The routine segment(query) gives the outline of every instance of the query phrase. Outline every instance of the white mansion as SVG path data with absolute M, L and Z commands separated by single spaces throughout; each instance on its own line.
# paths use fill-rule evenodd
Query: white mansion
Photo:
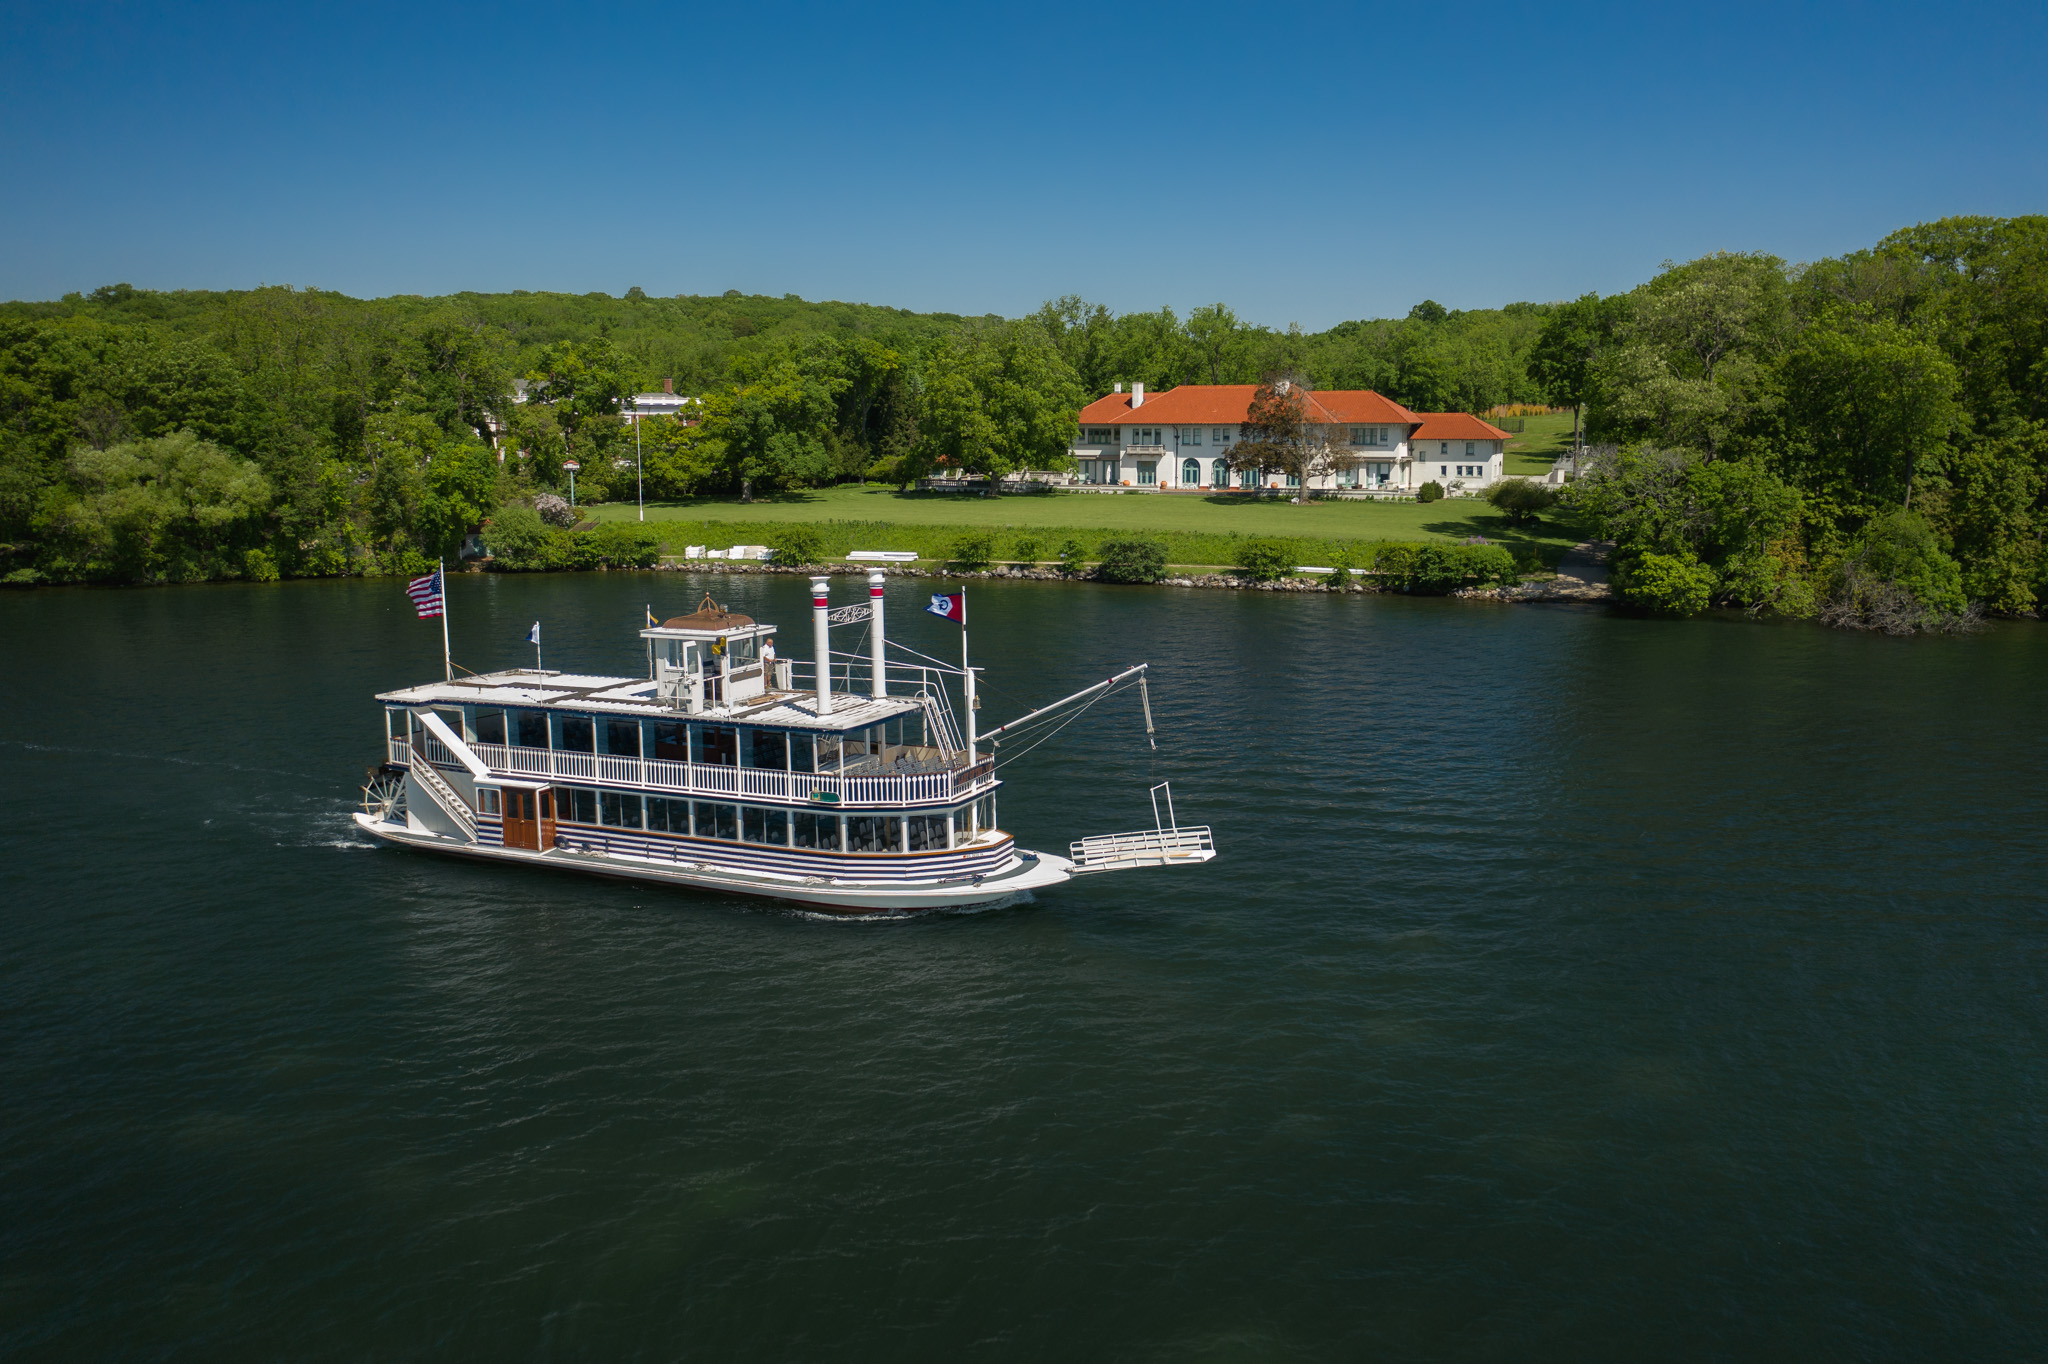
M 1248 421 L 1255 385 L 1182 385 L 1148 397 L 1140 383 L 1126 393 L 1121 385 L 1079 412 L 1079 436 L 1071 452 L 1079 464 L 1079 483 L 1163 488 L 1292 487 L 1289 477 L 1228 468 L 1228 454 Z M 1338 390 L 1307 393 L 1310 418 L 1330 429 L 1337 447 L 1346 452 L 1331 473 L 1311 480 L 1312 488 L 1412 490 L 1429 481 L 1478 489 L 1501 478 L 1509 433 L 1466 413 L 1416 413 L 1372 391 Z

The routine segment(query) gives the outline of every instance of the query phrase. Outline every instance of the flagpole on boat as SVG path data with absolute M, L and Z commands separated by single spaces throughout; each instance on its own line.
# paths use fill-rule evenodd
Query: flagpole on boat
M 967 594 L 963 583 L 960 595 L 961 610 L 963 671 L 966 714 L 966 746 L 970 765 L 975 761 L 976 727 L 975 702 L 976 698 L 974 674 L 968 660 L 967 615 Z
M 445 573 L 445 556 L 439 562 L 437 569 L 437 577 L 442 596 L 441 613 L 444 642 L 444 681 L 452 683 L 452 655 L 449 642 L 448 615 L 448 594 Z

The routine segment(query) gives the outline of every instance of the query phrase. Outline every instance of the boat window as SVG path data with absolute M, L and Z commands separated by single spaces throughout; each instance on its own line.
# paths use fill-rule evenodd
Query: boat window
M 479 814 L 494 815 L 500 814 L 500 794 L 498 788 L 480 787 L 478 791 L 479 805 Z
M 902 818 L 897 816 L 850 816 L 846 818 L 848 851 L 879 853 L 900 851 L 902 835 Z
M 731 804 L 707 802 L 696 802 L 694 808 L 696 836 L 733 840 L 738 840 L 737 806 Z
M 830 773 L 838 770 L 841 762 L 841 737 L 837 734 L 825 734 L 817 737 L 815 741 L 816 753 L 816 771 L 823 773 Z
M 608 754 L 636 758 L 640 756 L 641 728 L 637 720 L 608 719 L 604 722 L 605 750 Z
M 650 796 L 645 799 L 646 827 L 651 830 L 680 834 L 689 834 L 689 801 Z
M 387 709 L 387 737 L 391 739 L 404 739 L 408 732 L 406 718 L 408 712 L 398 709 Z
M 808 734 L 793 733 L 788 736 L 789 740 L 789 770 L 802 773 L 810 773 L 816 770 L 814 755 L 814 737 Z
M 550 747 L 548 729 L 548 717 L 544 712 L 530 711 L 513 712 L 516 742 L 518 746 L 542 749 Z
M 944 850 L 948 846 L 945 816 L 914 816 L 907 818 L 908 847 L 910 851 Z
M 742 809 L 744 841 L 787 847 L 789 840 L 788 811 L 749 806 Z
M 586 788 L 559 788 L 557 804 L 559 819 L 565 822 L 592 824 L 597 823 L 597 803 L 595 790 Z
M 776 770 L 787 770 L 788 764 L 786 735 L 781 731 L 762 729 L 751 730 L 751 765 L 756 768 Z
M 607 791 L 601 793 L 601 823 L 616 827 L 639 828 L 642 823 L 642 799 L 638 794 Z
M 688 761 L 687 726 L 680 723 L 658 722 L 654 726 L 653 757 L 660 760 Z
M 957 841 L 966 841 L 973 833 L 973 806 L 965 806 L 953 812 L 953 823 Z
M 794 817 L 795 846 L 801 848 L 829 850 L 837 850 L 840 845 L 840 823 L 838 815 L 825 815 L 806 812 L 797 812 Z
M 587 753 L 594 751 L 594 727 L 592 717 L 585 715 L 562 715 L 560 721 L 558 747 L 564 751 Z
M 991 796 L 977 803 L 977 813 L 978 827 L 984 829 L 993 829 L 997 827 L 996 821 L 995 798 Z
M 542 790 L 540 794 L 540 817 L 544 820 L 552 821 L 554 818 L 552 800 L 552 792 L 548 790 Z
M 701 725 L 693 728 L 693 762 L 709 765 L 737 766 L 737 734 L 732 727 Z
M 505 713 L 501 710 L 489 710 L 479 709 L 476 713 L 474 733 L 478 742 L 503 746 L 506 742 Z

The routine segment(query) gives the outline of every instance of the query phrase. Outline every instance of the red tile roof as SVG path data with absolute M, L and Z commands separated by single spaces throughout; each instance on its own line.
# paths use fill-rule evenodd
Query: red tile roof
M 1184 425 L 1242 423 L 1248 420 L 1249 408 L 1258 386 L 1248 385 L 1185 385 L 1147 395 L 1141 407 L 1132 408 L 1130 392 L 1109 394 L 1084 407 L 1077 418 L 1081 425 Z M 1311 417 L 1329 424 L 1361 423 L 1414 424 L 1423 419 L 1375 392 L 1359 390 L 1330 390 L 1310 393 Z
M 1416 415 L 1423 425 L 1412 435 L 1417 440 L 1509 440 L 1511 434 L 1467 413 L 1422 413 Z

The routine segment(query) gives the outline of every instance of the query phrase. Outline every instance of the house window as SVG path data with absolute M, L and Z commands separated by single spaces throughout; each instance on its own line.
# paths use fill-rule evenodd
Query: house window
M 1137 483 L 1141 486 L 1151 486 L 1156 484 L 1157 480 L 1156 476 L 1157 466 L 1156 462 L 1140 462 L 1137 466 Z
M 1447 456 L 1449 452 L 1450 444 L 1447 440 L 1440 442 L 1440 456 Z
M 1354 426 L 1349 429 L 1349 444 L 1356 446 L 1369 445 L 1373 443 L 1371 428 L 1362 426 Z
M 1289 488 L 1299 488 L 1301 485 L 1300 477 L 1292 473 L 1285 475 L 1285 486 Z
M 1084 443 L 1092 445 L 1111 445 L 1115 443 L 1114 428 L 1097 427 L 1086 429 Z
M 1448 467 L 1446 466 L 1440 465 L 1439 472 L 1439 476 L 1442 477 L 1448 476 Z
M 1468 459 L 1473 457 L 1476 453 L 1476 443 L 1468 440 L 1465 444 L 1465 454 Z
M 1359 471 L 1356 466 L 1343 468 L 1338 470 L 1336 476 L 1336 486 L 1340 488 L 1355 488 L 1358 484 Z
M 1180 483 L 1185 486 L 1198 486 L 1201 481 L 1201 467 L 1199 461 L 1191 458 L 1183 461 L 1181 468 Z
M 1388 463 L 1374 463 L 1366 466 L 1367 478 L 1367 487 L 1385 487 L 1391 482 L 1392 465 Z
M 1182 444 L 1198 446 L 1202 444 L 1202 427 L 1183 427 L 1180 432 Z
M 1160 428 L 1132 428 L 1130 435 L 1129 445 L 1141 447 L 1157 447 L 1161 445 Z
M 1229 473 L 1226 461 L 1219 459 L 1213 463 L 1212 485 L 1217 488 L 1227 488 L 1229 484 Z
M 1212 443 L 1219 446 L 1226 444 L 1230 438 L 1231 427 L 1219 426 L 1212 429 Z

